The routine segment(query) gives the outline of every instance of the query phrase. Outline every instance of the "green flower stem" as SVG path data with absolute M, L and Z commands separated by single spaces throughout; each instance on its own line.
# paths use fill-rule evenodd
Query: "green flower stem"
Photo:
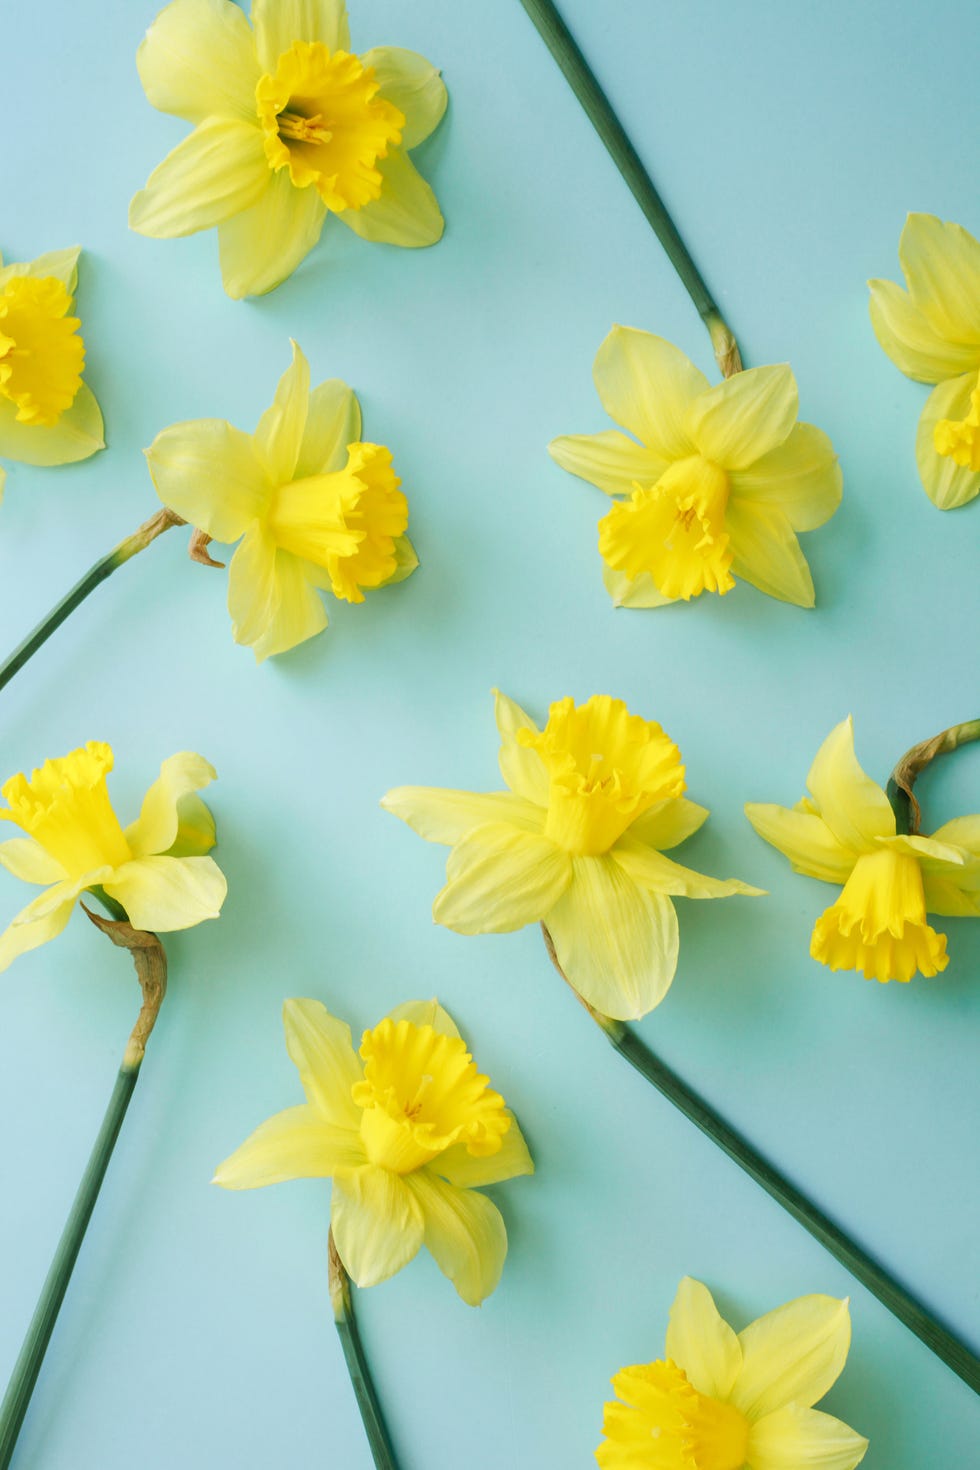
M 742 367 L 738 345 L 668 212 L 651 178 L 589 66 L 552 0 L 520 0 L 593 125 L 658 238 L 710 334 L 716 359 L 725 378 L 731 376 Z
M 115 571 L 169 528 L 185 523 L 169 509 L 162 509 L 121 542 L 109 553 L 94 565 L 9 656 L 0 667 L 0 690 L 4 687 L 91 592 Z
M 123 1065 L 118 1074 L 105 1116 L 41 1292 L 37 1305 L 0 1409 L 0 1470 L 9 1467 L 46 1351 L 94 1208 L 139 1075 L 140 1061 L 132 1065 Z
M 752 1178 L 839 1261 L 845 1268 L 979 1395 L 980 1391 L 980 1358 L 812 1202 L 674 1072 L 662 1062 L 629 1025 L 603 1015 L 574 993 L 620 1055 Z M 550 957 L 561 976 L 569 983 L 559 964 L 547 929 L 543 930 Z
M 329 1273 L 330 1292 L 336 1327 L 367 1438 L 377 1470 L 398 1470 L 398 1463 L 389 1437 L 380 1403 L 371 1376 L 354 1313 L 351 1283 L 339 1256 L 331 1229 L 328 1239 Z
M 897 764 L 888 782 L 886 791 L 896 816 L 897 831 L 902 834 L 917 834 L 920 830 L 921 808 L 912 788 L 918 776 L 937 756 L 952 752 L 962 745 L 980 740 L 980 718 L 950 727 L 928 740 L 921 742 L 907 751 Z

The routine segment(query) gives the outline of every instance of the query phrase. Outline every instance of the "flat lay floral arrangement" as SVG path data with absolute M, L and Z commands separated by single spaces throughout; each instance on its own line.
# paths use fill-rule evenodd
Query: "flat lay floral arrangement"
M 385 1470 L 583 1465 L 632 1470 L 905 1470 L 972 1461 L 978 1437 L 976 979 L 980 934 L 980 709 L 976 652 L 980 471 L 980 253 L 963 118 L 977 113 L 969 53 L 923 58 L 910 14 L 882 33 L 840 1 L 793 19 L 762 2 L 711 19 L 682 6 L 509 0 L 491 11 L 373 0 L 173 0 L 156 14 L 98 12 L 70 47 L 40 14 L 9 19 L 13 115 L 31 119 L 10 162 L 0 288 L 0 647 L 3 1086 L 7 1152 L 0 1466 L 322 1463 Z M 703 78 L 727 72 L 738 104 L 720 112 Z M 930 100 L 911 139 L 901 89 Z M 949 24 L 976 35 L 977 17 L 946 0 Z

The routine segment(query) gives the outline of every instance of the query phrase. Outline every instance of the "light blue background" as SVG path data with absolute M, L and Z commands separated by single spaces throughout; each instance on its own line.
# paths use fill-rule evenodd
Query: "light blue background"
M 594 352 L 614 320 L 658 331 L 712 370 L 708 339 L 665 257 L 516 0 L 358 0 L 353 45 L 404 44 L 441 64 L 452 96 L 446 123 L 417 156 L 449 221 L 444 242 L 422 253 L 366 245 L 338 225 L 285 287 L 247 305 L 223 296 L 214 233 L 159 243 L 126 232 L 127 199 L 186 129 L 145 103 L 132 58 L 153 4 L 4 6 L 3 252 L 11 260 L 82 242 L 80 314 L 111 448 L 85 465 L 58 471 L 12 468 L 0 520 L 0 642 L 11 647 L 89 564 L 155 508 L 140 449 L 173 420 L 217 414 L 251 430 L 299 338 L 318 380 L 340 374 L 361 394 L 367 434 L 393 447 L 423 568 L 408 584 L 334 613 L 328 634 L 261 669 L 230 639 L 225 574 L 190 565 L 174 532 L 96 593 L 2 696 L 2 777 L 95 737 L 115 746 L 114 799 L 128 820 L 163 757 L 186 747 L 208 755 L 229 897 L 221 921 L 168 941 L 172 988 L 35 1396 L 16 1464 L 46 1470 L 294 1465 L 371 1466 L 330 1318 L 326 1277 L 328 1186 L 311 1182 L 235 1196 L 208 1186 L 213 1167 L 268 1115 L 301 1097 L 280 1037 L 282 997 L 311 994 L 362 1028 L 403 998 L 439 994 L 524 1123 L 539 1173 L 495 1190 L 512 1239 L 502 1286 L 479 1312 L 464 1306 L 427 1256 L 357 1304 L 404 1470 L 587 1470 L 612 1373 L 661 1354 L 667 1310 L 683 1273 L 706 1280 L 737 1324 L 811 1290 L 852 1295 L 854 1342 L 845 1374 L 823 1405 L 871 1437 L 867 1470 L 975 1465 L 979 1414 L 970 1391 L 610 1051 L 550 970 L 537 932 L 464 940 L 430 924 L 445 857 L 377 808 L 382 792 L 405 781 L 487 789 L 498 784 L 489 688 L 497 683 L 542 717 L 551 698 L 608 691 L 664 725 L 685 752 L 692 795 L 713 813 L 682 859 L 767 886 L 769 899 L 680 906 L 682 946 L 675 988 L 641 1029 L 662 1054 L 973 1343 L 978 1343 L 975 1047 L 980 924 L 950 920 L 947 974 L 887 988 L 810 962 L 808 932 L 833 890 L 795 876 L 743 821 L 744 799 L 796 801 L 820 739 L 852 710 L 861 761 L 881 780 L 907 745 L 976 711 L 977 504 L 943 516 L 919 488 L 912 447 L 924 390 L 901 377 L 874 342 L 864 279 L 897 274 L 896 240 L 907 209 L 932 211 L 980 231 L 975 195 L 977 15 L 970 4 L 564 2 L 566 14 L 651 169 L 752 363 L 791 359 L 805 417 L 830 432 L 845 467 L 843 510 L 805 543 L 820 599 L 815 613 L 776 604 L 750 589 L 661 612 L 614 611 L 602 587 L 594 527 L 605 501 L 547 459 L 550 437 L 607 427 L 589 376 Z M 0 1221 L 0 1379 L 12 1364 L 104 1106 L 137 1002 L 128 965 L 78 915 L 59 941 L 17 962 L 0 984 L 4 1207 Z M 980 751 L 965 752 L 921 783 L 931 823 L 980 806 Z M 29 895 L 3 874 L 3 919 Z

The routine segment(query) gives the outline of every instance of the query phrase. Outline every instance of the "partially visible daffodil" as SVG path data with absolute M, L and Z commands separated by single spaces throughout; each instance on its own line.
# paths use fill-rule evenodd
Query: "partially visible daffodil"
M 807 777 L 808 794 L 792 810 L 773 804 L 746 804 L 746 815 L 759 834 L 788 857 L 796 872 L 844 887 L 840 897 L 817 919 L 810 944 L 810 955 L 833 970 L 854 969 L 869 979 L 909 981 L 917 972 L 931 977 L 947 967 L 946 938 L 927 923 L 927 913 L 949 916 L 980 916 L 980 814 L 952 820 L 929 836 L 898 834 L 894 810 L 884 790 L 865 774 L 855 756 L 852 719 L 848 717 L 832 731 L 820 748 Z
M 354 392 L 339 380 L 327 380 L 311 391 L 308 361 L 294 341 L 292 364 L 280 380 L 274 401 L 251 436 L 223 420 L 199 420 L 173 425 L 160 433 L 146 452 L 151 478 L 164 505 L 209 537 L 225 543 L 242 539 L 229 566 L 228 602 L 236 641 L 253 647 L 257 661 L 292 648 L 321 631 L 328 622 L 319 589 L 351 603 L 364 601 L 364 590 L 387 586 L 408 576 L 419 563 L 406 534 L 409 509 L 386 447 L 360 441 L 361 413 Z
M 689 870 L 662 855 L 699 829 L 709 812 L 684 797 L 685 773 L 679 750 L 657 723 L 630 714 L 623 701 L 596 695 L 578 707 L 569 697 L 552 705 L 543 731 L 514 701 L 496 693 L 496 718 L 501 739 L 500 768 L 510 791 L 486 794 L 406 786 L 389 792 L 381 803 L 426 839 L 451 846 L 445 886 L 434 902 L 434 920 L 462 934 L 512 931 L 539 920 L 546 926 L 565 976 L 587 1002 L 606 1017 L 621 1019 L 641 1017 L 661 1001 L 676 971 L 679 928 L 671 897 L 714 898 L 761 892 L 735 879 L 721 881 Z
M 605 1404 L 603 1443 L 595 1453 L 602 1470 L 801 1470 L 806 1465 L 828 1470 L 852 1470 L 863 1460 L 869 1442 L 840 1420 L 813 1408 L 839 1378 L 847 1358 L 851 1334 L 848 1302 L 819 1294 L 801 1297 L 762 1316 L 737 1335 L 721 1316 L 707 1287 L 687 1276 L 682 1280 L 670 1316 L 663 1359 L 622 1369 L 611 1381 L 619 1400 Z
M 111 803 L 105 779 L 115 763 L 111 748 L 103 742 L 91 742 L 65 756 L 48 760 L 37 770 L 10 778 L 0 790 L 7 807 L 0 810 L 0 820 L 12 822 L 28 835 L 0 843 L 0 863 L 16 876 L 45 890 L 19 913 L 0 938 L 0 969 L 6 968 L 15 957 L 57 936 L 67 924 L 77 899 L 86 891 L 107 895 L 121 907 L 133 929 L 163 932 L 184 929 L 217 916 L 226 893 L 225 877 L 208 853 L 215 843 L 214 821 L 197 793 L 215 777 L 214 769 L 200 756 L 183 752 L 162 762 L 160 775 L 147 792 L 138 819 L 123 829 Z
M 815 604 L 813 581 L 795 533 L 819 527 L 832 516 L 841 499 L 841 475 L 831 441 L 819 428 L 797 421 L 798 399 L 795 379 L 787 364 L 740 371 L 715 386 L 672 343 L 648 333 L 616 325 L 601 345 L 594 364 L 594 379 L 603 406 L 634 438 L 615 430 L 557 438 L 548 450 L 561 467 L 595 485 L 613 498 L 613 506 L 599 523 L 599 547 L 606 586 L 616 606 L 656 607 L 709 592 L 726 594 L 740 577 L 771 597 L 809 608 Z
M 364 239 L 411 247 L 428 246 L 442 237 L 443 219 L 432 191 L 407 154 L 432 133 L 446 109 L 446 91 L 436 68 L 420 55 L 400 48 L 378 47 L 359 56 L 351 53 L 345 0 L 253 0 L 250 25 L 234 0 L 172 0 L 152 24 L 136 55 L 141 80 L 150 104 L 194 124 L 194 130 L 155 170 L 130 205 L 130 227 L 154 238 L 180 236 L 217 226 L 222 275 L 227 294 L 238 297 L 267 293 L 290 275 L 316 243 L 329 212 Z
M 79 247 L 44 254 L 33 261 L 0 266 L 0 456 L 33 465 L 50 466 L 83 460 L 104 446 L 102 415 L 95 397 L 82 379 L 86 355 L 78 318 L 73 315 Z M 0 468 L 0 491 L 5 474 Z
M 980 493 L 980 243 L 963 227 L 928 214 L 910 213 L 899 240 L 899 257 L 908 290 L 889 280 L 871 279 L 871 321 L 879 343 L 898 368 L 912 380 L 935 385 L 920 416 L 916 445 L 918 470 L 927 495 L 942 510 L 966 504 Z
M 283 1006 L 287 1048 L 299 1072 L 307 1102 L 270 1117 L 216 1172 L 215 1182 L 229 1189 L 247 1189 L 297 1178 L 332 1178 L 331 1230 L 345 1272 L 361 1287 L 380 1283 L 408 1264 L 424 1244 L 465 1302 L 477 1306 L 498 1284 L 508 1244 L 501 1212 L 478 1188 L 532 1172 L 533 1165 L 516 1119 L 476 1067 L 450 1016 L 434 1001 L 403 1004 L 362 1036 L 359 1053 L 354 1050 L 349 1027 L 312 999 L 290 999 Z

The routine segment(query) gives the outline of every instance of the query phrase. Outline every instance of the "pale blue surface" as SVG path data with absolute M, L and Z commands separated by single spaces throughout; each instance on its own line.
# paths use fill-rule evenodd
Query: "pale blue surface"
M 587 1470 L 611 1373 L 660 1354 L 668 1306 L 684 1272 L 709 1282 L 738 1325 L 805 1291 L 852 1295 L 855 1340 L 845 1375 L 823 1405 L 871 1437 L 867 1470 L 975 1465 L 979 1417 L 973 1395 L 787 1217 L 614 1057 L 550 970 L 537 932 L 463 940 L 429 923 L 445 857 L 377 808 L 382 792 L 405 781 L 487 789 L 497 784 L 490 687 L 497 683 L 542 716 L 550 698 L 607 691 L 662 722 L 685 752 L 693 795 L 713 812 L 683 860 L 769 887 L 768 900 L 680 906 L 682 949 L 676 986 L 643 1035 L 974 1343 L 978 1345 L 975 1037 L 980 1008 L 980 924 L 950 920 L 947 975 L 887 989 L 809 961 L 808 930 L 832 890 L 798 877 L 744 823 L 743 799 L 796 801 L 819 740 L 850 709 L 863 762 L 880 780 L 910 743 L 976 711 L 976 566 L 980 505 L 942 516 L 920 490 L 912 450 L 924 390 L 904 380 L 877 347 L 867 317 L 865 278 L 897 273 L 896 241 L 907 209 L 930 210 L 975 230 L 976 10 L 955 0 L 923 6 L 565 0 L 566 14 L 630 128 L 753 363 L 791 358 L 805 416 L 830 432 L 845 466 L 845 504 L 833 523 L 805 539 L 820 606 L 806 614 L 748 589 L 664 612 L 614 612 L 602 588 L 594 533 L 603 498 L 550 463 L 548 439 L 607 426 L 590 381 L 593 352 L 614 320 L 661 332 L 712 369 L 707 339 L 668 263 L 516 0 L 359 0 L 353 44 L 405 44 L 442 65 L 453 99 L 445 124 L 418 156 L 450 222 L 442 245 L 417 253 L 366 245 L 338 226 L 288 284 L 259 303 L 233 303 L 221 291 L 214 234 L 156 243 L 126 232 L 127 199 L 186 129 L 145 104 L 132 59 L 153 4 L 5 6 L 3 253 L 14 260 L 77 241 L 85 245 L 79 308 L 111 449 L 77 469 L 12 469 L 0 518 L 0 643 L 11 646 L 89 564 L 155 507 L 140 449 L 174 419 L 220 414 L 251 430 L 299 338 L 318 379 L 340 374 L 360 392 L 369 436 L 391 445 L 408 493 L 423 570 L 404 586 L 337 613 L 327 635 L 262 669 L 230 640 L 225 575 L 189 565 L 176 532 L 100 590 L 3 694 L 2 776 L 96 736 L 117 748 L 116 805 L 129 816 L 164 756 L 199 749 L 221 773 L 212 795 L 231 892 L 221 921 L 170 941 L 172 989 L 35 1397 L 15 1464 L 45 1470 L 300 1465 L 367 1470 L 370 1462 L 329 1315 L 326 1287 L 327 1185 L 295 1184 L 236 1197 L 208 1186 L 212 1169 L 261 1119 L 301 1097 L 278 1022 L 284 995 L 313 994 L 360 1028 L 406 997 L 439 994 L 526 1126 L 539 1174 L 496 1189 L 512 1248 L 501 1288 L 478 1313 L 464 1306 L 427 1257 L 358 1301 L 365 1335 L 405 1470 Z M 0 1222 L 0 1379 L 12 1364 L 111 1086 L 136 1000 L 127 964 L 78 915 L 60 940 L 17 962 L 0 982 L 4 1208 Z M 980 751 L 969 751 L 922 783 L 933 822 L 980 806 Z M 2 875 L 2 917 L 26 901 L 24 886 Z

